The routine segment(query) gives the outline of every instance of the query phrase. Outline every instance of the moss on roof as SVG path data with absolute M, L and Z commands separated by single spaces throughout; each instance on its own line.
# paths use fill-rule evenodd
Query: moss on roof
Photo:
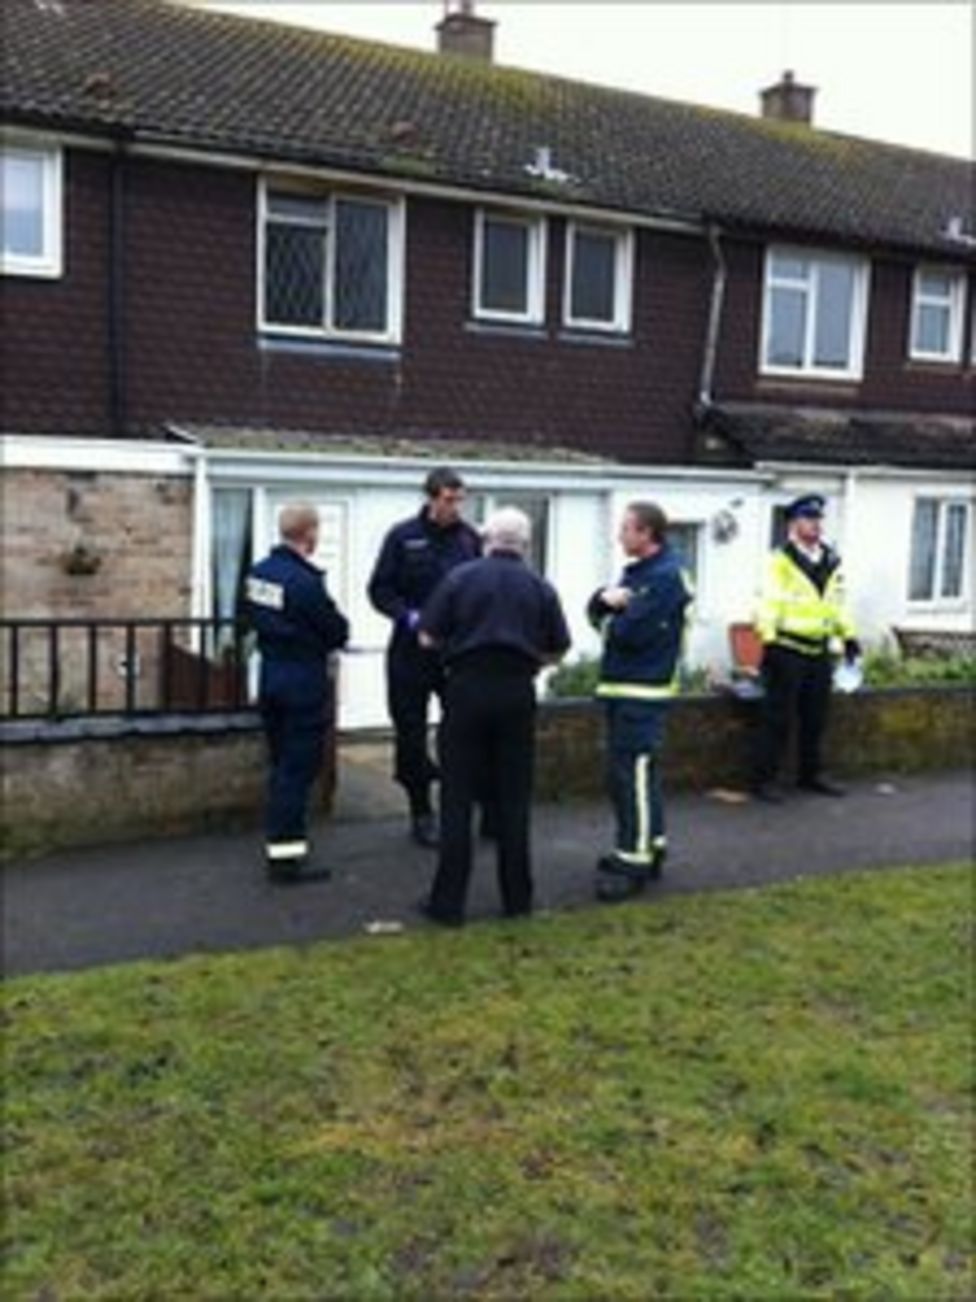
M 559 199 L 643 214 L 717 219 L 741 226 L 788 229 L 849 241 L 898 245 L 972 259 L 973 253 L 942 238 L 950 217 L 972 220 L 975 169 L 964 160 L 544 74 L 486 64 L 157 0 L 63 0 L 56 6 L 38 6 L 34 0 L 4 0 L 0 110 L 6 118 L 277 158 Z M 532 176 L 526 169 L 541 145 L 550 148 L 553 165 L 572 177 L 565 186 Z
M 365 457 L 381 459 L 414 459 L 444 462 L 463 461 L 484 461 L 518 463 L 567 463 L 579 465 L 603 465 L 612 462 L 611 458 L 589 454 L 579 450 L 523 441 L 510 443 L 497 440 L 481 440 L 415 435 L 376 435 L 330 434 L 270 427 L 192 425 L 179 427 L 210 448 L 235 451 L 270 451 L 288 454 L 314 454 L 337 457 Z

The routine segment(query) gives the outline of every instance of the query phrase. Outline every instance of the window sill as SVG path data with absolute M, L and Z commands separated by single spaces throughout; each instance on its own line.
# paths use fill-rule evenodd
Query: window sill
M 960 373 L 964 373 L 965 367 L 961 358 L 946 358 L 911 356 L 906 359 L 906 369 L 911 372 L 936 374 L 943 376 L 948 372 L 956 371 Z
M 333 339 L 314 339 L 288 335 L 278 335 L 268 332 L 262 332 L 257 337 L 258 348 L 262 351 L 292 355 L 343 360 L 360 360 L 383 363 L 397 362 L 402 353 L 398 344 L 354 342 L 346 342 Z
M 822 376 L 807 373 L 787 374 L 762 372 L 757 376 L 756 385 L 757 390 L 770 393 L 791 392 L 806 388 L 821 393 L 832 391 L 844 395 L 853 395 L 859 392 L 863 381 L 860 377 L 847 379 L 843 378 Z
M 465 323 L 465 330 L 471 334 L 526 340 L 536 342 L 545 341 L 550 337 L 544 326 L 524 323 L 480 320 L 470 320 Z
M 32 263 L 0 262 L 0 278 L 7 278 L 53 280 L 61 279 L 63 274 L 62 268 L 59 262 L 51 261 Z
M 599 346 L 628 349 L 633 347 L 635 342 L 632 334 L 622 331 L 600 331 L 589 329 L 584 327 L 564 326 L 557 336 L 559 342 L 588 346 Z
M 963 615 L 968 613 L 970 609 L 970 601 L 966 598 L 948 598 L 943 600 L 927 599 L 908 600 L 906 614 L 908 618 L 924 618 L 942 615 Z

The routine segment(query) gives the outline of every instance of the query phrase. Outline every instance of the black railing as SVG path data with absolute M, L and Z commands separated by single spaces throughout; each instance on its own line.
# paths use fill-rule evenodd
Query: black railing
M 94 715 L 155 715 L 171 713 L 215 713 L 245 709 L 251 704 L 250 669 L 254 648 L 247 627 L 232 619 L 11 619 L 0 620 L 0 716 L 4 719 L 57 719 Z

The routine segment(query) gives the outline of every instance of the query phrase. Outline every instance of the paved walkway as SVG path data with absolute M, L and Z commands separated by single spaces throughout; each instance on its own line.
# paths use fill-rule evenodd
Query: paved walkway
M 332 881 L 277 888 L 264 880 L 257 834 L 197 837 L 59 854 L 44 860 L 7 867 L 4 888 L 4 961 L 8 974 L 84 967 L 137 959 L 305 942 L 360 933 L 375 920 L 422 927 L 409 908 L 428 885 L 433 856 L 408 843 L 396 793 L 379 784 L 366 754 L 359 753 L 343 767 L 344 800 L 337 821 L 319 830 L 319 855 L 336 869 Z M 971 855 L 974 807 L 970 774 L 955 774 L 859 782 L 842 801 L 799 795 L 777 808 L 710 796 L 675 796 L 669 805 L 673 855 L 664 880 L 647 896 L 763 883 L 831 872 L 963 859 Z M 608 840 L 610 818 L 604 805 L 540 806 L 534 828 L 538 907 L 566 908 L 590 903 L 593 862 Z M 493 916 L 497 908 L 492 848 L 481 847 L 469 908 L 472 920 Z

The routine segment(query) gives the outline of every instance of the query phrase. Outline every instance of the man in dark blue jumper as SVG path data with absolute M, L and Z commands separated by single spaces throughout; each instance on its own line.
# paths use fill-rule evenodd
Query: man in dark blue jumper
M 608 781 L 616 818 L 616 846 L 598 862 L 596 888 L 599 899 L 618 900 L 641 891 L 648 880 L 660 875 L 666 849 L 660 767 L 667 703 L 676 693 L 686 614 L 691 598 L 690 584 L 666 540 L 667 519 L 655 503 L 637 502 L 627 506 L 618 538 L 629 561 L 618 584 L 597 591 L 588 605 L 589 620 L 603 633 L 604 647 L 597 696 L 606 702 L 608 738 Z
M 387 533 L 369 584 L 368 593 L 373 606 L 391 620 L 393 627 L 386 660 L 388 708 L 395 731 L 394 777 L 404 788 L 409 799 L 413 840 L 429 848 L 437 848 L 437 831 L 431 800 L 431 785 L 440 775 L 428 751 L 428 711 L 432 695 L 442 696 L 444 684 L 443 668 L 437 654 L 419 644 L 417 636 L 421 609 L 446 573 L 481 554 L 479 534 L 460 517 L 466 489 L 460 475 L 446 467 L 432 470 L 425 482 L 426 503 L 418 514 L 396 525 Z
M 310 788 L 321 767 L 327 734 L 333 726 L 333 696 L 329 679 L 329 656 L 348 642 L 349 624 L 327 592 L 325 573 L 309 560 L 317 548 L 319 520 L 315 507 L 299 504 L 284 507 L 278 524 L 282 540 L 265 559 L 251 568 L 246 580 L 246 613 L 257 634 L 261 656 L 260 707 L 270 755 L 266 816 L 266 851 L 268 874 L 273 880 L 291 882 L 329 875 L 323 867 L 309 869 L 306 812 Z
M 522 512 L 510 507 L 496 513 L 484 526 L 486 557 L 454 569 L 434 592 L 421 614 L 420 641 L 441 652 L 447 671 L 442 732 L 442 830 L 438 871 L 423 910 L 431 920 L 448 926 L 462 923 L 472 864 L 472 808 L 477 795 L 487 789 L 495 795 L 498 877 L 505 915 L 516 916 L 530 912 L 533 892 L 529 841 L 536 701 L 534 677 L 542 665 L 559 661 L 571 643 L 557 592 L 523 562 L 530 542 L 530 522 Z

